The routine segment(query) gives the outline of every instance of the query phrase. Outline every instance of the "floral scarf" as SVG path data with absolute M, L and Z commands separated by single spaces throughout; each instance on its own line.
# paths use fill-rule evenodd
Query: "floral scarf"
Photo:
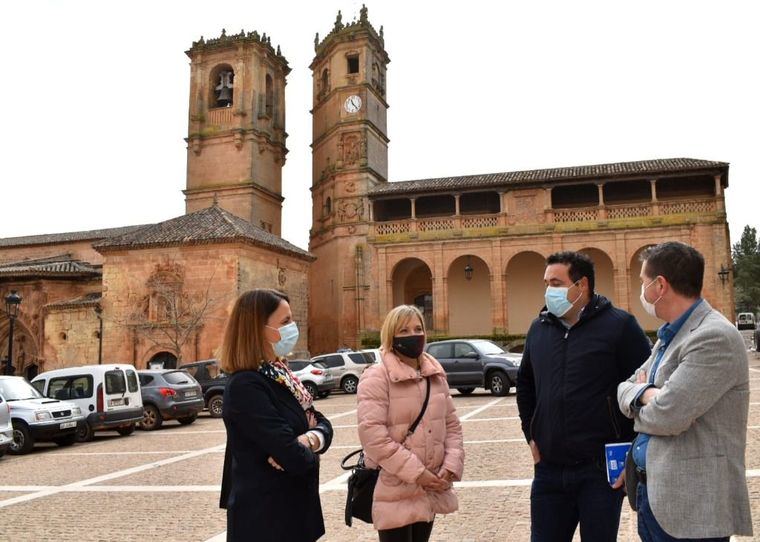
M 285 361 L 280 358 L 272 362 L 265 362 L 260 365 L 258 371 L 262 374 L 288 389 L 296 399 L 304 410 L 306 410 L 312 407 L 313 399 L 311 395 L 302 384 L 298 378 L 292 372 Z

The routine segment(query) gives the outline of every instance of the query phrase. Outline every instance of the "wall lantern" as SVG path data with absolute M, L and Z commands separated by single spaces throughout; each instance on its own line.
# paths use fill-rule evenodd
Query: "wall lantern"
M 470 256 L 468 256 L 468 260 L 464 270 L 466 280 L 471 280 L 473 275 L 473 268 L 471 265 L 471 261 Z
M 722 285 L 725 287 L 727 281 L 728 281 L 730 269 L 726 268 L 722 263 L 721 266 L 719 273 L 718 271 L 718 277 L 719 275 Z

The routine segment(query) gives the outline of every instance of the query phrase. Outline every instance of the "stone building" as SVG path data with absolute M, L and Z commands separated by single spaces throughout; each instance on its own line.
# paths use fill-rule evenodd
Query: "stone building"
M 376 342 L 383 317 L 395 304 L 408 303 L 421 307 L 432 336 L 520 336 L 542 306 L 544 258 L 557 250 L 583 250 L 596 262 L 597 290 L 637 316 L 645 329 L 658 325 L 639 305 L 638 255 L 649 245 L 674 238 L 695 245 L 706 257 L 705 296 L 731 320 L 734 307 L 729 238 L 723 191 L 728 187 L 728 163 L 682 158 L 396 182 L 389 182 L 386 73 L 389 62 L 382 29 L 373 28 L 364 7 L 357 20 L 344 25 L 340 13 L 327 37 L 316 40 L 313 63 L 312 219 L 309 253 L 281 239 L 282 170 L 287 152 L 284 90 L 290 67 L 268 36 L 250 32 L 194 42 L 190 50 L 190 89 L 187 148 L 186 214 L 157 224 L 91 231 L 0 239 L 0 295 L 16 289 L 23 298 L 14 338 L 16 372 L 28 375 L 65 365 L 103 362 L 131 362 L 141 369 L 153 360 L 170 364 L 214 356 L 224 324 L 236 295 L 253 287 L 277 287 L 289 294 L 301 334 L 296 353 L 322 353 Z M 7 351 L 8 319 L 0 316 L 0 361 Z
M 345 26 L 339 17 L 330 33 L 322 41 L 316 40 L 313 64 L 313 216 L 309 250 L 318 258 L 310 270 L 310 349 L 316 353 L 376 342 L 384 314 L 399 303 L 416 304 L 423 310 L 429 331 L 435 336 L 503 336 L 524 334 L 543 304 L 545 257 L 558 250 L 581 250 L 595 261 L 597 291 L 634 314 L 645 329 L 654 330 L 659 322 L 645 314 L 639 304 L 639 255 L 645 247 L 667 240 L 679 240 L 697 247 L 706 257 L 705 297 L 732 321 L 734 309 L 732 276 L 724 271 L 732 266 L 723 190 L 728 186 L 728 163 L 679 158 L 397 182 L 387 182 L 386 68 L 389 62 L 382 31 L 375 31 L 363 9 L 359 20 Z
M 143 369 L 153 360 L 173 367 L 177 362 L 213 358 L 221 342 L 223 328 L 235 299 L 242 292 L 258 286 L 282 289 L 291 297 L 294 316 L 302 332 L 295 354 L 307 354 L 308 327 L 308 268 L 315 257 L 281 238 L 281 173 L 286 153 L 284 86 L 289 64 L 267 36 L 256 32 L 228 35 L 223 31 L 220 38 L 195 42 L 187 52 L 191 62 L 186 191 L 186 214 L 157 224 L 103 230 L 0 239 L 0 294 L 18 291 L 23 299 L 14 331 L 14 365 L 17 374 L 32 376 L 38 371 L 73 365 L 102 362 L 129 362 Z M 7 352 L 8 318 L 0 318 L 0 360 Z

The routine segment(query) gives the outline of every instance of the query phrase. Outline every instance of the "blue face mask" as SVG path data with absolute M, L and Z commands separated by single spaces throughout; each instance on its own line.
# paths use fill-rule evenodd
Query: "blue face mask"
M 299 332 L 295 322 L 291 322 L 291 323 L 279 328 L 278 331 L 281 337 L 278 342 L 273 344 L 274 353 L 279 357 L 283 357 L 292 352 L 299 338 Z M 275 329 L 270 326 L 266 326 L 271 329 Z
M 545 299 L 547 310 L 551 313 L 560 318 L 566 314 L 580 298 L 582 294 L 582 292 L 574 302 L 570 302 L 567 298 L 569 287 L 558 287 L 548 286 L 545 295 Z

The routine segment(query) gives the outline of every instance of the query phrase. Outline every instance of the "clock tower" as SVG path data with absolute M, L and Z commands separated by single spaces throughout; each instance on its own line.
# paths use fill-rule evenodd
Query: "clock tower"
M 366 243 L 371 211 L 367 194 L 372 187 L 387 182 L 387 134 L 386 67 L 390 61 L 384 47 L 383 29 L 376 31 L 369 21 L 366 7 L 362 7 L 359 19 L 347 24 L 343 23 L 340 10 L 330 33 L 321 42 L 318 33 L 315 39 L 315 56 L 310 67 L 313 73 L 313 102 L 312 181 L 313 217 L 310 235 L 310 250 L 317 258 L 310 271 L 310 348 L 316 353 L 332 351 L 341 346 L 359 347 L 360 337 L 365 325 L 364 316 L 369 309 L 365 304 L 372 265 L 372 255 Z

